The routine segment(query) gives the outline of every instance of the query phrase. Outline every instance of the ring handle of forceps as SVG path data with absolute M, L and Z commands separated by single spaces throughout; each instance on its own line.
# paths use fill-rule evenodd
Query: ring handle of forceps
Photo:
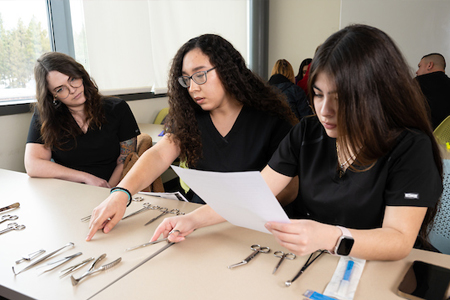
M 296 258 L 296 255 L 292 253 L 285 253 L 282 251 L 275 251 L 274 254 L 275 257 L 282 258 L 290 260 L 292 260 Z
M 252 245 L 251 248 L 254 252 L 248 256 L 248 257 L 243 260 L 244 261 L 247 263 L 254 258 L 257 254 L 261 252 L 262 253 L 268 253 L 270 252 L 270 248 L 268 247 L 260 247 L 262 246 L 255 244 L 257 245 Z

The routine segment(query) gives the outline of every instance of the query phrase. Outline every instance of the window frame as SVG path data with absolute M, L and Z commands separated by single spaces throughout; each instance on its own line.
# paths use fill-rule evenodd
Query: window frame
M 265 79 L 267 74 L 268 62 L 268 26 L 261 26 L 261 24 L 268 24 L 269 14 L 269 0 L 248 0 L 249 10 L 249 68 L 256 72 L 260 76 Z M 48 29 L 51 46 L 52 51 L 58 51 L 69 55 L 75 58 L 75 50 L 73 37 L 70 7 L 70 0 L 47 0 Z M 32 106 L 36 99 L 26 99 L 28 100 L 8 101 L 0 104 L 0 116 L 5 116 L 32 112 Z M 160 94 L 156 94 L 152 92 L 135 92 L 137 93 L 117 94 L 114 95 L 126 101 L 141 100 L 156 98 L 167 97 L 166 93 Z

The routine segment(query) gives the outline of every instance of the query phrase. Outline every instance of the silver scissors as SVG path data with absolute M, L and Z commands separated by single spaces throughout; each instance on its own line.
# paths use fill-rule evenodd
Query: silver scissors
M 268 253 L 270 252 L 270 248 L 268 247 L 261 247 L 260 245 L 256 244 L 254 245 L 252 245 L 251 248 L 254 252 L 251 254 L 246 258 L 240 262 L 232 265 L 228 266 L 229 269 L 243 265 L 247 264 L 248 262 L 254 258 L 257 254 L 262 253 Z
M 282 251 L 275 251 L 274 254 L 274 256 L 280 258 L 280 259 L 278 263 L 274 269 L 272 274 L 274 274 L 277 270 L 281 264 L 285 259 L 292 260 L 296 258 L 296 255 L 292 253 L 285 253 Z
M 7 226 L 7 228 L 1 231 L 0 230 L 0 235 L 7 232 L 14 230 L 22 230 L 26 228 L 25 225 L 18 225 L 18 224 L 14 222 L 15 223 L 9 223 Z
M 18 216 L 16 215 L 12 215 L 6 214 L 8 215 L 3 215 L 1 218 L 0 224 L 7 221 L 17 220 L 18 218 Z

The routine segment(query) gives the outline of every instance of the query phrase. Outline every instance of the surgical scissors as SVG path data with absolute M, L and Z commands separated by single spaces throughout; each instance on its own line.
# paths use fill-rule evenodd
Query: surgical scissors
M 268 253 L 270 252 L 270 248 L 268 247 L 261 247 L 260 245 L 256 244 L 254 245 L 252 245 L 251 248 L 254 252 L 251 254 L 246 258 L 240 262 L 232 265 L 228 266 L 229 269 L 243 265 L 244 265 L 251 261 L 257 254 L 262 253 Z
M 6 214 L 8 215 L 3 215 L 1 218 L 0 224 L 7 221 L 12 220 L 10 221 L 14 220 L 17 220 L 18 218 L 18 216 L 16 215 L 12 215 Z
M 22 230 L 26 228 L 25 225 L 18 225 L 18 224 L 14 222 L 15 223 L 9 223 L 7 226 L 7 228 L 1 231 L 0 230 L 0 235 L 7 232 L 14 230 Z
M 285 253 L 282 251 L 275 251 L 274 254 L 274 256 L 280 258 L 280 259 L 278 263 L 274 269 L 272 274 L 274 274 L 277 270 L 281 264 L 285 259 L 292 260 L 296 258 L 296 255 L 292 253 Z
M 324 250 L 319 250 L 312 253 L 311 254 L 308 259 L 304 265 L 294 278 L 285 282 L 285 286 L 289 287 L 299 276 L 303 274 L 306 269 L 318 258 L 326 251 Z

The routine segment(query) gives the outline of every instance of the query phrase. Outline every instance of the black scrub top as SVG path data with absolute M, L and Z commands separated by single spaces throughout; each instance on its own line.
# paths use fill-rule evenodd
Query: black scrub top
M 328 137 L 323 127 L 315 116 L 305 118 L 295 126 L 280 144 L 270 161 L 269 166 L 277 172 L 292 177 L 299 174 L 299 195 L 294 204 L 296 218 L 312 219 L 322 223 L 337 225 L 358 229 L 381 228 L 386 206 L 400 206 L 433 207 L 438 200 L 442 192 L 442 182 L 433 157 L 431 142 L 428 136 L 417 130 L 406 130 L 400 135 L 394 148 L 386 155 L 380 158 L 371 169 L 361 172 L 346 171 L 342 177 L 339 176 L 336 148 L 336 139 Z

